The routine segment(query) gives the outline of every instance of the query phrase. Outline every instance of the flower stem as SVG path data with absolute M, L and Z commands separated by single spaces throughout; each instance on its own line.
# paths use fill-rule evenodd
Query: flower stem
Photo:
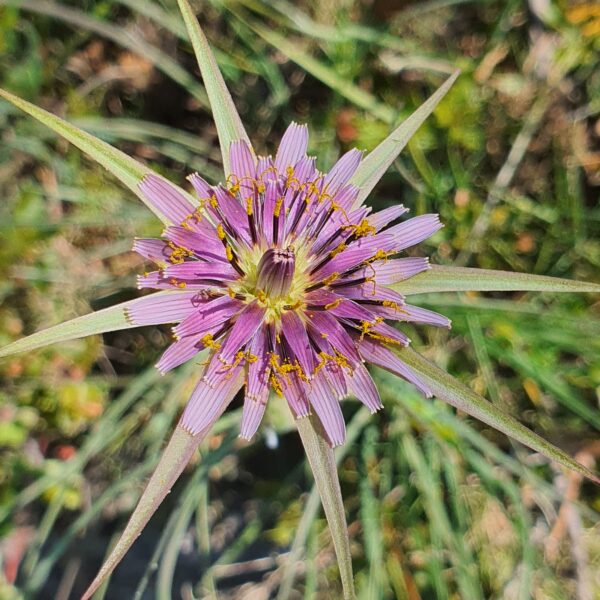
M 333 450 L 326 439 L 321 423 L 316 415 L 297 419 L 296 424 L 310 465 L 321 500 L 332 537 L 339 567 L 344 596 L 344 600 L 355 600 L 356 596 L 354 588 L 352 565 L 347 527 L 344 509 Z

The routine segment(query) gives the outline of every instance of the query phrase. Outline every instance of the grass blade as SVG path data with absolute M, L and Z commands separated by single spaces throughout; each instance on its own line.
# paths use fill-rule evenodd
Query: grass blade
M 532 274 L 494 270 L 448 266 L 432 265 L 431 269 L 392 286 L 396 290 L 404 295 L 437 292 L 484 291 L 528 291 L 551 292 L 600 292 L 600 284 Z
M 16 96 L 5 90 L 0 89 L 0 97 L 22 110 L 69 141 L 114 175 L 123 184 L 134 192 L 163 223 L 168 224 L 169 220 L 148 202 L 139 189 L 138 185 L 145 176 L 153 171 L 124 153 L 101 140 L 85 132 L 59 117 Z M 177 188 L 179 192 L 188 198 L 193 204 L 197 204 L 196 200 L 184 190 Z
M 423 123 L 430 115 L 454 83 L 461 72 L 457 70 L 417 109 L 405 120 L 363 160 L 352 178 L 350 182 L 361 189 L 354 205 L 360 205 L 370 193 L 377 183 L 411 138 Z
M 187 0 L 178 0 L 179 5 L 198 63 L 211 106 L 215 123 L 217 128 L 223 161 L 225 176 L 232 172 L 229 157 L 229 149 L 231 142 L 238 140 L 245 140 L 251 148 L 251 144 L 217 64 L 211 49 L 191 7 Z
M 512 417 L 474 392 L 455 378 L 433 364 L 410 348 L 403 348 L 396 351 L 401 359 L 405 363 L 421 376 L 436 396 L 458 409 L 482 421 L 492 427 L 502 432 L 548 458 L 600 484 L 600 477 L 576 461 L 564 452 L 517 421 Z

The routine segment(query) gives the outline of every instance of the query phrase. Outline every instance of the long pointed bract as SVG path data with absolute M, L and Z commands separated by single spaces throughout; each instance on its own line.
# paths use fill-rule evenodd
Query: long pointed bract
M 96 334 L 127 329 L 141 326 L 132 322 L 127 316 L 127 310 L 151 295 L 121 303 L 59 324 L 37 332 L 24 338 L 18 340 L 0 349 L 0 358 L 35 349 L 59 342 L 72 340 Z M 182 292 L 168 290 L 152 294 L 151 297 L 173 296 Z
M 351 558 L 346 520 L 339 482 L 334 452 L 326 438 L 322 425 L 316 415 L 296 419 L 296 423 L 319 493 L 333 541 L 339 567 L 344 594 L 344 600 L 354 600 L 355 596 Z
M 229 389 L 227 395 L 220 399 L 221 404 L 220 408 L 213 416 L 212 422 L 195 435 L 190 434 L 178 423 L 168 444 L 164 450 L 159 462 L 144 491 L 124 531 L 94 580 L 81 599 L 88 600 L 103 583 L 120 562 L 169 492 L 196 450 L 214 423 L 221 415 L 241 387 L 242 380 L 238 379 L 237 384 Z
M 509 436 L 548 458 L 600 484 L 600 477 L 576 461 L 564 452 L 520 423 L 495 405 L 489 402 L 456 379 L 438 367 L 410 348 L 404 348 L 396 350 L 399 357 L 425 380 L 434 395 L 462 411 L 478 419 Z
M 144 491 L 124 531 L 92 583 L 82 597 L 82 600 L 89 599 L 119 563 L 141 532 L 153 514 L 169 492 L 204 437 L 204 431 L 194 437 L 179 426 L 175 430 L 167 446 L 164 450 L 159 462 Z
M 457 70 L 418 108 L 398 127 L 372 151 L 363 160 L 349 183 L 361 188 L 354 206 L 362 204 L 389 167 L 403 149 L 414 134 L 433 111 L 461 73 Z
M 441 292 L 480 291 L 527 291 L 550 292 L 567 292 L 576 293 L 587 292 L 596 293 L 600 292 L 600 284 L 588 282 L 523 273 L 494 270 L 448 266 L 431 265 L 430 269 L 399 283 L 389 286 L 399 292 L 406 295 L 413 294 Z
M 231 141 L 243 140 L 251 147 L 250 141 L 217 64 L 206 38 L 188 1 L 184 0 L 177 0 L 194 50 L 209 99 L 218 133 L 223 160 L 225 175 L 231 174 L 229 152 Z
M 119 181 L 134 192 L 163 223 L 170 224 L 169 219 L 150 204 L 139 189 L 139 183 L 147 175 L 153 173 L 152 170 L 110 145 L 51 113 L 32 104 L 16 96 L 5 90 L 0 89 L 0 96 L 54 131 L 69 141 L 114 175 Z M 197 204 L 193 197 L 180 188 L 176 188 L 193 203 Z

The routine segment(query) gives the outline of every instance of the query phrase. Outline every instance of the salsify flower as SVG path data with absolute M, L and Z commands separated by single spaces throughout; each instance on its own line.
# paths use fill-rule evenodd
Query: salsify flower
M 442 226 L 436 214 L 404 219 L 407 210 L 399 204 L 374 213 L 364 203 L 371 190 L 456 79 L 456 72 L 420 107 L 365 157 L 356 149 L 344 154 L 328 173 L 320 173 L 312 157 L 307 156 L 308 128 L 294 123 L 286 131 L 274 158 L 256 156 L 202 31 L 187 0 L 177 0 L 198 60 L 215 119 L 225 168 L 224 184 L 212 186 L 195 173 L 190 178 L 196 198 L 116 149 L 43 110 L 1 89 L 0 96 L 52 128 L 91 156 L 139 196 L 166 226 L 161 239 L 135 239 L 134 249 L 159 267 L 139 278 L 139 287 L 159 291 L 43 330 L 0 349 L 0 358 L 63 340 L 143 325 L 173 323 L 174 340 L 156 365 L 164 373 L 202 353 L 203 371 L 163 455 L 124 531 L 83 598 L 88 599 L 116 567 L 169 490 L 208 431 L 243 385 L 245 395 L 241 421 L 241 437 L 250 438 L 257 430 L 270 395 L 284 397 L 295 417 L 333 537 L 345 598 L 354 598 L 351 559 L 342 501 L 332 448 L 344 441 L 345 427 L 339 401 L 351 394 L 374 413 L 382 404 L 365 363 L 378 365 L 413 383 L 424 395 L 438 397 L 548 457 L 598 483 L 599 476 L 409 348 L 409 338 L 392 324 L 405 321 L 448 328 L 446 317 L 405 302 L 406 295 L 425 292 L 509 290 L 599 292 L 598 284 L 515 273 L 455 267 L 430 267 L 426 258 L 405 255 L 405 251 L 426 239 Z
M 385 321 L 413 322 L 449 327 L 449 320 L 437 313 L 408 304 L 400 292 L 389 287 L 430 268 L 426 258 L 397 256 L 433 234 L 442 226 L 437 215 L 429 214 L 401 221 L 407 210 L 400 204 L 376 213 L 357 200 L 360 189 L 349 183 L 361 161 L 362 152 L 350 149 L 326 174 L 316 169 L 315 158 L 307 156 L 308 127 L 292 123 L 284 135 L 276 155 L 256 158 L 245 140 L 230 144 L 231 171 L 224 185 L 211 186 L 196 173 L 189 177 L 200 202 L 197 208 L 162 179 L 150 174 L 139 185 L 147 200 L 175 224 L 166 228 L 161 239 L 136 239 L 133 249 L 160 267 L 138 279 L 138 287 L 181 290 L 177 295 L 151 296 L 128 310 L 128 319 L 137 326 L 175 321 L 174 341 L 156 365 L 164 373 L 209 348 L 207 366 L 186 407 L 181 423 L 193 436 L 211 424 L 228 392 L 242 378 L 246 386 L 240 435 L 249 439 L 257 430 L 271 390 L 285 398 L 296 418 L 316 412 L 332 445 L 342 444 L 346 433 L 339 401 L 352 393 L 374 413 L 382 406 L 374 383 L 364 363 L 369 362 L 385 368 L 415 384 L 425 394 L 432 395 L 426 383 L 389 348 L 409 345 L 409 337 Z

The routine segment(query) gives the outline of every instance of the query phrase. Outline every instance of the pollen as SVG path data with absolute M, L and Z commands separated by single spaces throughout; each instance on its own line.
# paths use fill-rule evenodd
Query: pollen
M 207 348 L 213 349 L 214 350 L 218 350 L 221 348 L 221 344 L 215 341 L 212 334 L 207 334 L 200 339 L 201 343 Z
M 278 197 L 274 208 L 274 216 L 278 218 L 280 216 L 282 204 L 283 204 L 283 197 Z
M 343 298 L 339 298 L 324 306 L 325 310 L 332 310 L 340 306 L 340 304 L 343 302 Z

